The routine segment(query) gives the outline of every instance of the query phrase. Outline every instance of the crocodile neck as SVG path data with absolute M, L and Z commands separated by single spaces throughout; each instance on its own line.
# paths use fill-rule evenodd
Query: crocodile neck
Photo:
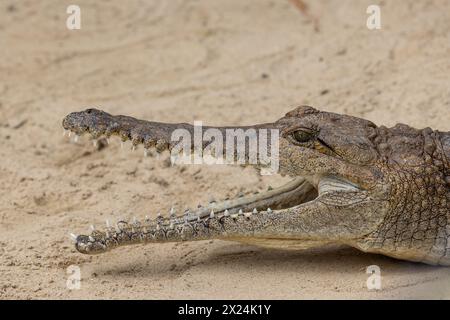
M 420 160 L 414 159 L 414 165 L 400 163 L 396 161 L 388 161 L 389 183 L 391 187 L 388 213 L 378 229 L 367 238 L 374 252 L 378 251 L 382 253 L 386 250 L 390 251 L 390 255 L 395 257 L 395 252 L 400 252 L 404 255 L 409 253 L 412 260 L 428 261 L 432 263 L 438 263 L 443 259 L 448 259 L 449 253 L 447 249 L 447 242 L 450 237 L 448 227 L 450 220 L 450 133 L 435 131 L 428 129 L 410 131 L 411 134 L 420 134 L 423 138 L 423 143 L 417 147 L 418 152 L 423 152 Z M 408 143 L 407 137 L 402 143 Z

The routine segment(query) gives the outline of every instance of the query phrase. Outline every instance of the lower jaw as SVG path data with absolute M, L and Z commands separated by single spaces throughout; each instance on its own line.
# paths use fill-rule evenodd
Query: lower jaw
M 187 212 L 182 216 L 176 217 L 172 215 L 168 218 L 159 217 L 151 221 L 136 224 L 123 221 L 119 221 L 114 228 L 108 227 L 102 231 L 92 230 L 91 236 L 83 235 L 79 236 L 71 235 L 79 252 L 87 254 L 100 254 L 119 246 L 128 245 L 143 242 L 162 242 L 184 240 L 178 237 L 172 238 L 166 234 L 163 236 L 153 236 L 147 240 L 148 229 L 159 230 L 160 220 L 161 218 L 161 229 L 164 228 L 164 233 L 174 229 L 166 224 L 170 220 L 172 224 L 180 226 L 189 222 L 195 225 L 202 221 L 207 221 L 211 218 L 218 217 L 228 217 L 238 222 L 247 217 L 258 211 L 276 215 L 276 211 L 272 213 L 271 209 L 275 210 L 285 209 L 296 206 L 314 199 L 317 197 L 317 191 L 308 181 L 303 178 L 299 177 L 278 188 L 259 194 L 216 203 L 211 203 L 206 207 L 202 207 L 192 212 Z M 201 240 L 205 237 L 212 237 L 209 231 L 203 235 L 191 240 Z M 220 233 L 215 236 L 219 239 L 223 236 Z

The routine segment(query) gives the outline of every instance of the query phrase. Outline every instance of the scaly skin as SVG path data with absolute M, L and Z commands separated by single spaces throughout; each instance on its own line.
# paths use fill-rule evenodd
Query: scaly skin
M 374 252 L 402 259 L 437 265 L 450 265 L 450 133 L 434 131 L 429 128 L 419 130 L 400 124 L 392 128 L 380 127 L 364 119 L 320 111 L 308 106 L 300 106 L 275 122 L 241 128 L 270 129 L 279 129 L 279 174 L 293 176 L 293 181 L 285 186 L 260 195 L 214 203 L 179 216 L 159 217 L 155 220 L 127 222 L 121 220 L 115 228 L 109 227 L 103 230 L 94 230 L 91 235 L 80 235 L 75 238 L 77 250 L 83 253 L 94 254 L 105 252 L 119 246 L 140 243 L 217 239 L 246 242 L 266 246 L 302 248 L 330 243 L 343 243 L 367 252 Z M 145 148 L 156 147 L 158 152 L 175 147 L 175 142 L 170 141 L 172 131 L 181 127 L 193 133 L 193 126 L 186 124 L 169 124 L 139 120 L 124 116 L 114 116 L 93 108 L 82 112 L 71 113 L 63 121 L 63 127 L 77 134 L 89 133 L 95 138 L 119 135 L 123 141 L 131 140 L 134 145 L 143 144 Z M 221 133 L 227 128 L 219 127 Z

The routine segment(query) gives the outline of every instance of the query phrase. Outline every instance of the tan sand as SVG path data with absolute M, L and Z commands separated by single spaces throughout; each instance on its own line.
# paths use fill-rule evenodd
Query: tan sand
M 155 216 L 158 209 L 166 213 L 172 204 L 182 208 L 206 202 L 211 195 L 219 199 L 242 192 L 252 192 L 281 184 L 285 180 L 277 177 L 261 177 L 252 170 L 229 167 L 188 166 L 182 169 L 152 158 L 142 159 L 142 148 L 134 153 L 122 152 L 116 143 L 99 152 L 86 140 L 74 145 L 62 137 L 61 120 L 67 113 L 93 106 L 115 113 L 162 121 L 193 123 L 194 118 L 210 125 L 247 124 L 275 120 L 298 104 L 310 104 L 322 109 L 364 117 L 378 124 L 393 125 L 397 122 L 450 131 L 450 32 L 450 1 L 375 1 L 381 3 L 382 29 L 370 31 L 366 27 L 366 7 L 374 1 L 306 1 L 308 8 L 302 11 L 287 0 L 257 1 L 226 0 L 222 1 L 95 1 L 80 0 L 82 30 L 69 31 L 66 27 L 66 3 L 59 1 L 9 1 L 0 4 L 0 235 L 0 297 L 4 299 L 21 298 L 136 298 L 140 299 L 191 298 L 271 298 L 278 299 L 333 298 L 450 298 L 450 269 L 404 262 L 347 248 L 323 248 L 302 252 L 265 249 L 229 242 L 216 241 L 127 247 L 97 256 L 84 256 L 75 251 L 67 236 L 69 232 L 84 233 L 90 224 L 102 225 L 105 219 Z M 366 266 L 380 265 L 382 273 L 382 291 L 372 292 L 366 288 Z M 70 264 L 81 267 L 81 290 L 68 290 L 66 269 Z

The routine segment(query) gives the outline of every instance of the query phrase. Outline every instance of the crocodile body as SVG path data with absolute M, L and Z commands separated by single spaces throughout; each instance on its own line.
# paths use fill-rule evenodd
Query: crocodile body
M 93 230 L 91 234 L 74 236 L 77 251 L 89 254 L 102 253 L 123 245 L 146 243 L 215 239 L 246 242 L 264 246 L 302 248 L 332 243 L 346 244 L 367 252 L 379 253 L 401 259 L 437 265 L 450 265 L 450 133 L 433 130 L 429 128 L 418 130 L 402 124 L 389 128 L 378 126 L 369 121 L 351 116 L 319 111 L 309 106 L 300 106 L 275 122 L 245 127 L 241 129 L 279 129 L 279 173 L 294 178 L 289 184 L 262 194 L 214 203 L 177 215 L 173 211 L 169 216 L 130 222 L 120 220 L 115 227 L 108 226 L 103 230 Z M 88 133 L 95 139 L 117 135 L 124 141 L 131 139 L 133 146 L 143 145 L 146 150 L 155 147 L 157 151 L 172 150 L 176 144 L 171 139 L 172 132 L 180 127 L 192 133 L 195 129 L 189 124 L 172 124 L 144 121 L 125 116 L 114 116 L 95 108 L 69 114 L 63 121 L 63 127 L 79 135 Z M 217 127 L 223 133 L 227 127 Z

